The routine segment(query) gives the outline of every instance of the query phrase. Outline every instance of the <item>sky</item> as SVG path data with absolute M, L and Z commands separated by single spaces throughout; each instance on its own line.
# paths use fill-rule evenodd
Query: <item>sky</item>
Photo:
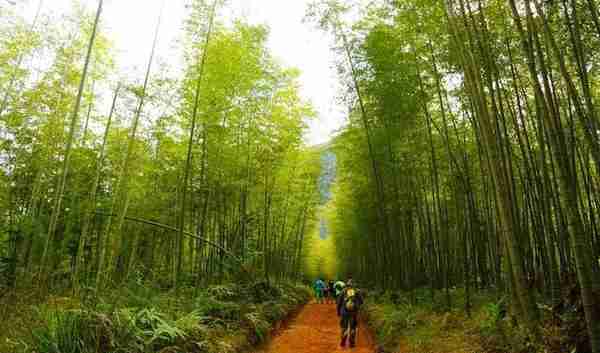
M 312 0 L 228 0 L 225 8 L 221 9 L 220 14 L 223 18 L 243 17 L 249 22 L 255 24 L 266 24 L 271 30 L 268 45 L 273 55 L 285 66 L 299 68 L 302 73 L 300 79 L 302 95 L 312 103 L 318 114 L 318 118 L 309 122 L 309 130 L 305 138 L 309 145 L 327 143 L 334 133 L 344 125 L 345 117 L 345 109 L 337 103 L 336 97 L 339 89 L 329 35 L 315 28 L 313 24 L 303 22 L 307 6 Z M 153 37 L 154 26 L 163 0 L 105 0 L 104 10 L 102 20 L 103 29 L 109 38 L 114 41 L 117 52 L 117 64 L 123 72 L 135 69 L 140 71 L 146 64 Z M 180 61 L 176 40 L 181 37 L 183 22 L 186 17 L 185 4 L 187 0 L 166 0 L 159 40 L 158 54 L 161 61 Z M 71 12 L 73 3 L 78 1 L 91 9 L 97 6 L 97 0 L 42 0 L 42 14 L 58 14 Z M 13 0 L 18 11 L 32 19 L 41 0 Z

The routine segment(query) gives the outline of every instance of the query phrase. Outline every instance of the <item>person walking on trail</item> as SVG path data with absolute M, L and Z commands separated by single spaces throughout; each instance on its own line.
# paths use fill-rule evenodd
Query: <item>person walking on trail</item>
M 323 294 L 323 302 L 326 303 L 328 302 L 329 290 L 328 281 L 325 280 L 323 283 L 324 283 Z
M 324 280 L 323 282 L 320 278 L 315 281 L 314 287 L 316 299 L 317 303 L 323 303 L 324 291 L 326 286 Z
M 328 303 L 336 302 L 335 301 L 335 295 L 334 282 L 333 280 L 329 280 L 327 284 L 327 299 Z
M 363 299 L 359 291 L 355 288 L 351 279 L 349 279 L 346 283 L 345 287 L 340 294 L 337 301 L 337 313 L 340 318 L 341 336 L 341 347 L 346 347 L 347 340 L 351 348 L 355 347 L 356 341 L 356 337 L 358 326 L 358 313 L 363 303 Z

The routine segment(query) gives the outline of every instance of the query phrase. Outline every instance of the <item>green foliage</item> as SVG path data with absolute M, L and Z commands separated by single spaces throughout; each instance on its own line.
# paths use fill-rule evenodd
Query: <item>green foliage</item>
M 202 297 L 197 300 L 197 311 L 211 318 L 215 318 L 224 320 L 229 321 L 236 321 L 240 319 L 242 315 L 242 309 L 239 303 L 231 302 L 227 302 L 221 301 L 215 298 L 209 297 Z
M 416 316 L 417 308 L 409 303 L 397 304 L 391 298 L 396 296 L 391 292 L 370 292 L 365 306 L 368 319 L 370 324 L 375 330 L 377 337 L 377 342 L 391 352 L 397 345 L 397 341 L 399 337 L 403 336 L 408 332 L 416 327 L 418 323 Z
M 307 289 L 290 284 L 273 284 L 302 277 L 305 236 L 313 227 L 318 200 L 317 180 L 320 170 L 318 151 L 304 147 L 303 137 L 314 110 L 300 93 L 298 69 L 283 67 L 268 49 L 268 28 L 241 20 L 221 21 L 217 16 L 212 37 L 207 39 L 208 14 L 213 1 L 193 0 L 189 4 L 183 44 L 184 67 L 168 62 L 150 67 L 147 91 L 142 90 L 143 78 L 117 71 L 114 48 L 104 25 L 97 33 L 79 115 L 72 113 L 94 17 L 84 5 L 74 3 L 70 12 L 56 15 L 43 5 L 40 19 L 34 27 L 0 2 L 0 250 L 0 300 L 6 292 L 5 286 L 39 283 L 41 295 L 75 295 L 77 308 L 52 307 L 22 327 L 39 327 L 32 339 L 13 345 L 37 353 L 143 352 L 169 350 L 225 352 L 227 344 L 214 342 L 216 337 L 248 330 L 259 342 L 267 338 L 269 326 L 309 298 Z M 70 117 L 76 118 L 69 173 L 62 173 Z M 56 209 L 56 184 L 64 176 L 66 185 L 62 206 Z M 190 185 L 181 185 L 189 145 Z M 54 237 L 47 237 L 52 213 L 58 215 Z M 189 136 L 193 113 L 198 122 L 194 135 Z M 173 242 L 180 228 L 192 232 Z M 107 105 L 116 87 L 114 112 Z M 143 117 L 134 134 L 132 117 Z M 173 209 L 188 209 L 180 217 Z M 0 331 L 1 351 L 5 333 Z M 182 189 L 189 197 L 181 199 Z
M 116 351 L 127 351 L 128 348 L 133 352 L 138 352 L 143 351 L 144 347 L 143 333 L 136 323 L 136 312 L 132 309 L 123 308 L 115 311 L 112 316 L 113 329 L 112 333 L 113 343 Z
M 137 299 L 122 300 L 116 305 L 97 304 L 93 309 L 58 309 L 53 306 L 42 306 L 38 313 L 40 324 L 33 332 L 31 340 L 20 340 L 21 348 L 14 350 L 21 353 L 80 353 L 119 352 L 138 353 L 159 352 L 166 349 L 184 349 L 194 352 L 222 352 L 225 336 L 244 335 L 246 344 L 257 344 L 268 339 L 272 325 L 284 319 L 295 309 L 309 300 L 311 293 L 307 287 L 290 283 L 283 283 L 275 285 L 258 282 L 244 285 L 233 283 L 208 287 L 195 296 L 174 297 L 172 293 L 162 293 L 148 288 L 144 291 L 147 296 L 146 304 L 138 307 L 118 306 L 141 302 Z M 135 290 L 122 290 L 99 301 L 104 302 L 118 296 L 130 296 Z M 269 302 L 248 294 L 258 291 L 272 293 Z
M 136 326 L 141 330 L 145 337 L 144 341 L 147 346 L 167 346 L 173 344 L 176 340 L 185 338 L 186 334 L 183 330 L 179 329 L 172 321 L 167 321 L 156 309 L 152 308 L 148 309 L 146 308 L 136 312 L 134 321 Z
M 544 348 L 534 343 L 536 341 L 521 327 L 516 326 L 504 321 L 497 321 L 491 327 L 484 322 L 492 319 L 488 318 L 483 322 L 480 340 L 482 345 L 486 351 L 509 353 L 510 352 L 523 353 L 538 352 L 542 352 Z
M 495 303 L 490 303 L 485 306 L 486 315 L 485 319 L 481 323 L 481 329 L 484 331 L 488 330 L 492 330 L 497 327 L 500 321 L 506 317 L 506 313 L 507 309 L 503 297 L 503 299 Z
M 248 288 L 248 293 L 249 297 L 248 298 L 254 302 L 258 303 L 262 303 L 269 300 L 280 297 L 283 292 L 277 287 L 273 286 L 266 282 L 262 281 L 251 284 Z
M 268 321 L 258 313 L 252 312 L 254 313 L 249 313 L 244 316 L 245 321 L 248 323 L 254 334 L 256 338 L 256 343 L 264 342 L 268 337 L 269 333 L 271 327 Z
M 50 238 L 47 273 L 50 291 L 70 287 L 76 258 L 83 259 L 77 270 L 83 287 L 105 282 L 96 278 L 99 272 L 108 275 L 106 284 L 115 285 L 134 280 L 148 287 L 157 286 L 168 290 L 174 285 L 199 285 L 271 277 L 277 279 L 297 277 L 303 268 L 303 235 L 311 230 L 318 199 L 316 183 L 319 173 L 318 155 L 304 146 L 303 139 L 308 120 L 316 115 L 310 104 L 301 96 L 298 81 L 301 74 L 295 69 L 281 66 L 268 50 L 268 28 L 238 20 L 223 22 L 217 16 L 212 37 L 206 40 L 210 1 L 190 1 L 184 41 L 185 65 L 182 72 L 171 63 L 152 67 L 144 97 L 140 78 L 116 72 L 113 47 L 104 28 L 98 31 L 83 97 L 64 198 L 54 237 Z M 94 17 L 85 7 L 75 4 L 69 14 L 49 15 L 45 6 L 37 26 L 28 30 L 28 20 L 8 11 L 0 14 L 0 156 L 0 225 L 13 224 L 19 229 L 16 248 L 4 227 L 0 232 L 0 255 L 3 275 L 8 272 L 17 280 L 31 281 L 44 253 L 56 184 L 61 176 L 67 125 L 81 76 L 84 56 Z M 188 236 L 178 249 L 172 249 L 173 230 L 122 218 L 135 214 L 137 218 L 179 228 L 180 216 L 164 210 L 182 208 L 180 194 L 193 113 L 197 119 L 195 135 L 191 136 L 189 193 L 183 227 L 203 236 L 195 245 Z M 111 298 L 136 307 L 147 305 L 145 293 L 133 293 L 122 298 Z M 120 89 L 109 127 L 107 103 L 117 85 Z M 144 120 L 134 135 L 131 117 L 140 114 Z M 216 288 L 215 297 L 228 301 L 226 288 Z M 100 257 L 114 268 L 99 271 Z M 131 163 L 123 170 L 126 151 L 131 153 Z M 113 225 L 106 231 L 110 212 Z M 40 52 L 43 64 L 32 54 Z M 226 244 L 217 254 L 217 244 Z M 194 111 L 198 89 L 198 110 Z
M 433 293 L 445 288 L 434 309 L 452 311 L 455 290 L 466 315 L 472 310 L 474 293 L 491 287 L 501 289 L 520 313 L 512 317 L 521 330 L 505 340 L 515 339 L 514 350 L 532 349 L 539 337 L 540 311 L 535 301 L 558 303 L 563 279 L 577 272 L 591 351 L 600 352 L 600 312 L 596 301 L 598 248 L 590 235 L 596 224 L 600 151 L 595 125 L 598 108 L 598 84 L 598 5 L 583 1 L 557 3 L 540 1 L 442 1 L 420 0 L 369 2 L 362 4 L 341 0 L 317 0 L 309 9 L 309 19 L 335 36 L 339 77 L 343 81 L 349 122 L 332 143 L 338 160 L 338 178 L 329 215 L 341 275 L 352 275 L 363 285 L 377 288 L 412 291 L 428 286 Z M 483 327 L 496 335 L 503 308 L 492 306 Z M 449 314 L 447 323 L 450 327 L 454 316 Z
M 241 293 L 236 290 L 238 286 L 234 284 L 227 285 L 220 285 L 212 286 L 206 291 L 206 295 L 209 297 L 219 301 L 232 301 L 240 298 L 236 297 Z
M 55 311 L 44 311 L 40 312 L 45 322 L 45 327 L 33 330 L 32 334 L 34 338 L 33 342 L 36 352 L 43 353 L 89 353 L 96 352 L 103 342 L 109 329 L 109 322 L 102 316 L 90 312 L 79 310 Z

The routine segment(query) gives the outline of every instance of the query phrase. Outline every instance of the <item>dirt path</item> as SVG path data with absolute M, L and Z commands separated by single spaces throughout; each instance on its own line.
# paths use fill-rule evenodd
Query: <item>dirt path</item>
M 299 314 L 280 335 L 274 337 L 270 344 L 259 353 L 330 353 L 341 352 L 364 353 L 371 353 L 375 352 L 375 346 L 371 336 L 364 324 L 359 325 L 359 330 L 357 338 L 357 345 L 354 349 L 347 348 L 343 349 L 339 346 L 340 342 L 340 333 L 339 322 L 334 304 L 311 304 L 304 307 Z

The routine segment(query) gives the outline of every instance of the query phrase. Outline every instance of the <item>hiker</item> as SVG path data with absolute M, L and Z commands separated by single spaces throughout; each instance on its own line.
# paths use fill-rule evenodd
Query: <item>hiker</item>
M 324 291 L 326 286 L 324 280 L 323 282 L 320 278 L 315 281 L 314 286 L 315 294 L 317 303 L 323 303 L 323 301 Z
M 343 281 L 339 280 L 337 281 L 336 281 L 333 287 L 334 289 L 334 296 L 336 303 L 338 298 L 341 294 L 344 288 L 345 288 L 345 284 Z
M 363 299 L 358 290 L 354 287 L 352 279 L 350 279 L 346 282 L 346 286 L 340 294 L 337 301 L 337 313 L 339 317 L 341 317 L 340 323 L 341 331 L 341 347 L 345 347 L 348 340 L 351 348 L 355 347 L 356 341 L 356 336 L 358 325 L 358 313 L 360 308 L 363 303 Z
M 327 286 L 327 295 L 328 303 L 334 302 L 336 298 L 335 297 L 334 281 L 333 280 L 329 280 Z
M 325 303 L 329 302 L 328 301 L 329 291 L 328 281 L 323 281 L 324 285 L 323 292 L 323 298 Z

